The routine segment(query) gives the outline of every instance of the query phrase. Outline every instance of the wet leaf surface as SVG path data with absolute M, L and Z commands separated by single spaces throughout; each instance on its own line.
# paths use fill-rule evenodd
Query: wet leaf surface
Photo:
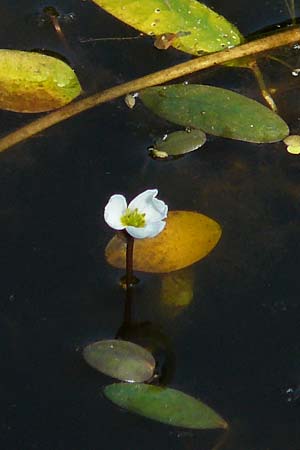
M 207 133 L 218 136 L 245 141 L 259 143 L 264 143 L 280 141 L 287 136 L 289 132 L 288 125 L 276 114 L 258 102 L 229 90 L 205 85 L 169 85 L 150 88 L 141 91 L 139 96 L 145 105 L 157 115 L 174 123 L 187 127 L 197 128 Z
M 0 50 L 0 109 L 4 109 L 19 112 L 37 113 L 52 110 L 60 107 L 68 103 L 80 94 L 81 88 L 77 77 L 72 69 L 65 63 L 59 59 L 38 53 L 13 50 Z
M 200 130 L 196 130 L 195 129 L 188 131 L 177 131 L 170 133 L 165 137 L 156 141 L 153 148 L 154 156 L 157 151 L 166 155 L 165 157 L 172 156 L 176 156 L 191 152 L 203 146 L 206 141 L 206 135 Z
M 194 429 L 204 429 L 227 428 L 227 424 L 222 417 L 204 403 L 180 391 L 169 388 L 164 388 L 156 386 L 143 384 L 134 385 L 125 383 L 120 383 L 107 386 L 104 391 L 106 397 L 119 406 L 129 411 L 143 416 L 169 425 Z
M 203 258 L 215 247 L 221 236 L 221 228 L 219 224 L 212 219 L 200 213 L 188 211 L 170 211 L 166 221 L 167 223 L 164 231 L 154 238 L 135 240 L 134 249 L 134 260 L 133 265 L 135 270 L 158 273 L 169 272 L 177 270 L 188 266 Z M 125 268 L 126 243 L 119 235 L 115 235 L 108 244 L 105 251 L 106 259 L 112 266 L 120 268 Z
M 91 343 L 84 349 L 83 354 L 84 358 L 88 364 L 97 370 L 107 375 L 123 381 L 132 382 L 143 382 L 148 380 L 152 377 L 155 367 L 155 361 L 151 353 L 142 347 L 129 341 L 115 340 L 105 340 Z
M 148 35 L 154 35 L 158 36 L 165 35 L 177 35 L 171 42 L 172 46 L 182 51 L 193 54 L 198 55 L 203 52 L 213 52 L 221 50 L 225 48 L 238 45 L 243 41 L 243 37 L 234 25 L 229 22 L 223 17 L 203 4 L 195 0 L 150 0 L 138 2 L 135 0 L 124 0 L 121 2 L 118 0 L 92 0 L 98 5 L 117 18 L 140 31 Z

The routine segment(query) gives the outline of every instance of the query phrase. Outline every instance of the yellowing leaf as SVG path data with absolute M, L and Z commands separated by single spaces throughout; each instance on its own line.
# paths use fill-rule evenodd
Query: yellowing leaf
M 174 271 L 188 266 L 205 257 L 215 246 L 219 240 L 221 235 L 221 228 L 219 224 L 212 219 L 200 213 L 188 211 L 172 211 L 168 213 L 167 224 L 163 232 L 154 238 L 146 239 L 139 239 L 135 240 L 134 249 L 134 260 L 133 265 L 135 270 L 147 272 L 160 273 Z M 107 261 L 113 266 L 119 268 L 125 268 L 126 242 L 116 234 L 108 244 L 105 251 Z
M 203 4 L 195 0 L 145 0 L 141 1 L 133 0 L 92 0 L 98 5 L 117 18 L 148 35 L 157 35 L 155 36 L 175 34 L 176 38 L 171 42 L 172 46 L 182 51 L 193 54 L 198 55 L 203 52 L 215 52 L 227 47 L 232 47 L 238 45 L 243 41 L 243 37 L 234 25 L 229 22 L 223 17 Z
M 77 77 L 72 69 L 65 63 L 59 59 L 38 53 L 4 49 L 0 51 L 0 108 L 17 112 L 23 112 L 36 113 L 56 109 L 68 103 L 80 94 L 81 88 Z

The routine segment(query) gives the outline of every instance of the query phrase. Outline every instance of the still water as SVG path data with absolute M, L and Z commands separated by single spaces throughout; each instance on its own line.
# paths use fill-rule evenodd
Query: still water
M 1 155 L 1 227 L 3 264 L 1 286 L 1 385 L 0 441 L 2 450 L 167 450 L 209 450 L 300 450 L 300 406 L 285 392 L 300 384 L 300 293 L 299 274 L 300 252 L 300 158 L 286 152 L 282 143 L 263 145 L 251 144 L 210 137 L 204 149 L 177 160 L 163 162 L 150 159 L 147 150 L 154 140 L 177 127 L 152 115 L 140 104 L 132 111 L 120 100 L 96 108 L 57 126 Z M 221 240 L 209 256 L 194 266 L 194 300 L 188 307 L 177 312 L 162 305 L 160 297 L 161 276 L 139 274 L 140 282 L 134 292 L 132 319 L 152 339 L 162 341 L 169 351 L 168 385 L 202 399 L 230 422 L 230 431 L 226 436 L 220 431 L 188 431 L 169 427 L 122 411 L 104 398 L 101 390 L 112 380 L 92 370 L 82 359 L 82 348 L 93 340 L 114 338 L 123 322 L 124 293 L 117 283 L 123 272 L 109 266 L 104 259 L 104 248 L 113 234 L 103 221 L 103 208 L 112 193 L 122 193 L 131 198 L 146 189 L 155 187 L 170 209 L 199 211 L 220 223 L 223 233 Z M 173 50 L 158 52 L 149 38 L 135 40 L 80 43 L 81 38 L 121 36 L 137 36 L 136 32 L 105 13 L 91 2 L 76 0 L 57 0 L 51 4 L 62 15 L 60 23 L 68 45 L 56 34 L 52 24 L 42 20 L 40 15 L 47 2 L 33 0 L 1 1 L 1 47 L 26 50 L 39 49 L 60 54 L 75 68 L 86 95 L 185 60 L 190 57 Z M 234 22 L 245 35 L 289 19 L 283 0 L 237 1 L 208 0 L 208 4 Z M 265 61 L 262 65 L 268 83 L 278 88 L 277 102 L 281 115 L 289 124 L 293 133 L 299 133 L 300 122 L 299 81 L 291 76 L 289 69 Z M 232 89 L 261 100 L 252 75 L 240 69 L 222 68 L 191 76 L 187 81 L 212 84 Z M 1 111 L 1 134 L 6 133 L 32 120 L 32 116 Z M 281 57 L 289 58 L 289 63 L 300 67 L 300 54 L 281 51 Z

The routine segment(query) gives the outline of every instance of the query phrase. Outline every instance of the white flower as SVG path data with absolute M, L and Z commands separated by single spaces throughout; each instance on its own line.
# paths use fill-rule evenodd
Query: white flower
M 125 229 L 132 237 L 140 239 L 153 237 L 159 234 L 164 228 L 166 223 L 163 219 L 167 218 L 168 207 L 164 202 L 155 198 L 158 193 L 158 189 L 149 189 L 140 194 L 131 201 L 128 206 L 125 197 L 119 194 L 116 194 L 111 197 L 104 210 L 104 218 L 109 226 L 117 230 L 121 230 Z

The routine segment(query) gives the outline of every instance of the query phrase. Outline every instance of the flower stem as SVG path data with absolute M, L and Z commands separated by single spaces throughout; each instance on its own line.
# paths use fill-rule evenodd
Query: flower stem
M 126 234 L 126 238 L 127 242 L 126 247 L 126 286 L 127 292 L 135 283 L 134 284 L 133 270 L 133 258 L 134 242 L 134 238 L 127 233 Z
M 249 67 L 252 71 L 256 79 L 260 89 L 261 93 L 264 98 L 266 102 L 273 112 L 277 112 L 277 107 L 265 83 L 262 72 L 261 71 L 256 60 L 253 60 L 253 61 L 249 63 Z
M 282 46 L 287 45 L 300 40 L 300 27 L 295 27 L 281 32 L 225 50 L 203 56 L 145 76 L 111 88 L 104 91 L 82 99 L 67 105 L 36 120 L 3 137 L 0 141 L 0 152 L 5 150 L 50 127 L 98 105 L 118 98 L 130 93 L 139 91 L 145 88 L 165 83 L 168 81 L 223 63 L 255 54 Z

